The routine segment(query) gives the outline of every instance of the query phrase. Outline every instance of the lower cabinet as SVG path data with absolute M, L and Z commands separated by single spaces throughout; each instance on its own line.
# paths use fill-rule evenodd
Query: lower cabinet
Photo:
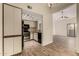
M 2 38 L 0 36 L 0 56 L 2 56 Z
M 38 42 L 41 43 L 42 43 L 42 33 L 38 33 Z
M 13 53 L 16 54 L 21 52 L 22 50 L 22 42 L 21 37 L 15 37 L 14 42 L 14 49 Z
M 15 37 L 13 38 L 4 38 L 4 55 L 7 56 L 13 55 L 21 52 L 22 47 L 21 43 L 22 45 L 21 40 L 22 42 L 21 37 Z
M 13 55 L 13 49 L 14 51 L 13 45 L 14 47 L 13 42 L 13 38 L 4 38 L 4 55 L 6 56 Z
M 34 33 L 34 40 L 38 41 L 38 33 Z

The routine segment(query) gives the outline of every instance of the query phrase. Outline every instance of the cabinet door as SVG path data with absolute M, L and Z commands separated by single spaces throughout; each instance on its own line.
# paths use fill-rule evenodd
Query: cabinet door
M 16 54 L 21 52 L 22 50 L 22 41 L 21 37 L 15 37 L 13 38 L 4 38 L 4 55 L 7 56 Z
M 38 41 L 38 33 L 34 33 L 34 40 Z
M 14 35 L 19 35 L 23 34 L 20 32 L 22 32 L 21 28 L 22 29 L 21 25 L 22 27 L 21 20 L 21 9 L 15 8 L 14 9 L 14 31 L 13 29 Z M 22 48 L 22 37 L 20 36 L 19 37 L 15 37 L 14 40 L 14 54 L 20 53 Z
M 13 28 L 14 35 L 21 35 L 22 33 L 21 34 L 22 30 L 20 29 L 22 29 L 21 25 L 22 27 L 21 20 L 21 9 L 15 8 L 14 9 L 14 30 Z
M 13 26 L 14 28 L 14 12 L 13 7 L 6 5 L 4 5 L 4 36 L 9 35 L 13 35 L 14 34 L 13 30 L 14 30 Z
M 13 48 L 14 50 L 13 45 L 13 40 L 15 39 L 11 38 L 4 38 L 4 55 L 6 56 L 13 55 Z
M 0 36 L 0 56 L 2 56 L 2 38 Z
M 14 40 L 14 54 L 20 53 L 22 50 L 22 42 L 21 37 L 15 37 Z
M 4 8 L 4 38 L 5 36 L 4 41 L 4 55 L 11 55 L 16 54 L 20 52 L 21 52 L 21 51 L 22 43 L 21 45 L 22 38 L 18 35 L 21 35 L 21 9 L 16 8 L 9 5 L 6 5 L 5 3 Z M 7 37 L 9 38 L 6 38 Z

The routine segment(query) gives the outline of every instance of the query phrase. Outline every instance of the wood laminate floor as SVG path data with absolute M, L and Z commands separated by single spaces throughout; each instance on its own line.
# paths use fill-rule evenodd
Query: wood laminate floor
M 70 51 L 54 43 L 52 43 L 46 46 L 42 46 L 38 43 L 37 42 L 32 40 L 33 41 L 26 42 L 25 41 L 24 46 L 25 44 L 23 52 L 17 56 L 76 56 L 76 54 L 72 51 Z

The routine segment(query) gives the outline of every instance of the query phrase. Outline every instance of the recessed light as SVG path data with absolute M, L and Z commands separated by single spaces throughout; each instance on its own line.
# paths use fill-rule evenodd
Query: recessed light
M 28 9 L 32 9 L 32 6 L 28 5 L 27 6 Z

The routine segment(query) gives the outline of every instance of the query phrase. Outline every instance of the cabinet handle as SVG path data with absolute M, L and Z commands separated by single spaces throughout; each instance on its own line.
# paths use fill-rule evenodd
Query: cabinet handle
M 23 35 L 7 35 L 3 37 L 5 38 L 9 38 L 14 37 L 19 37 Z

